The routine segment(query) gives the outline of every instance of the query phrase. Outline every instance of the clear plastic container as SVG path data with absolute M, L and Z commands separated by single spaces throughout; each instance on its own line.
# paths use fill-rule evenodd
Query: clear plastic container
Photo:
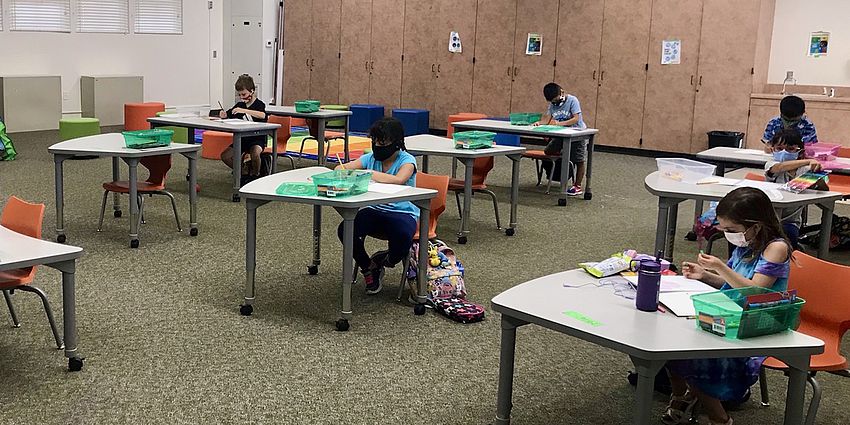
M 537 122 L 541 119 L 542 115 L 541 113 L 511 113 L 509 117 L 510 117 L 510 123 L 513 125 L 530 125 Z
M 455 148 L 460 149 L 475 149 L 488 148 L 493 146 L 496 133 L 484 131 L 464 131 L 453 133 L 453 139 L 455 142 Z
M 311 178 L 316 188 L 317 195 L 328 197 L 341 197 L 357 195 L 368 191 L 368 185 L 371 178 L 371 172 L 363 170 L 336 170 L 314 175 Z
M 695 184 L 702 179 L 714 175 L 716 166 L 714 165 L 682 158 L 656 158 L 658 170 L 663 177 L 679 181 L 686 183 Z
M 320 105 L 320 101 L 316 100 L 302 100 L 300 101 L 295 101 L 295 108 L 296 112 L 304 113 L 308 113 L 315 112 L 319 111 Z
M 777 333 L 790 329 L 796 329 L 799 324 L 799 313 L 805 303 L 803 299 L 798 297 L 794 301 L 774 306 L 745 310 L 746 296 L 777 292 L 772 290 L 760 287 L 746 287 L 693 295 L 691 296 L 697 316 L 696 326 L 700 329 L 731 339 L 740 339 Z
M 160 128 L 156 128 L 154 129 L 146 130 L 128 131 L 122 132 L 125 142 L 126 148 L 139 149 L 169 146 L 171 143 L 174 131 Z

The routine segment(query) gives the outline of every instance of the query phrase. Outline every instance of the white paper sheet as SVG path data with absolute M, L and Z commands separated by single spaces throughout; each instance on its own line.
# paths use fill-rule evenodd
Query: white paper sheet
M 701 292 L 669 292 L 659 294 L 659 302 L 662 304 L 675 315 L 679 317 L 692 317 L 697 316 L 690 296 Z
M 660 291 L 663 293 L 672 292 L 690 292 L 697 293 L 715 291 L 716 289 L 700 281 L 686 278 L 683 276 L 661 276 L 661 287 Z M 638 276 L 625 276 L 626 279 L 636 284 L 638 281 Z
M 779 189 L 780 185 L 776 183 L 759 181 L 744 179 L 739 182 L 736 186 L 743 187 L 751 187 L 759 189 L 766 193 L 771 200 L 774 201 L 782 200 L 784 198 L 782 194 Z
M 241 125 L 245 125 L 253 123 L 250 121 L 240 119 L 223 119 L 219 122 L 230 124 Z
M 767 155 L 764 151 L 760 150 L 752 149 L 739 149 L 741 150 L 737 150 L 733 153 L 737 154 L 741 154 L 757 156 L 767 156 Z
M 410 186 L 402 185 L 375 183 L 374 182 L 369 184 L 368 191 L 386 194 L 394 194 L 403 191 Z
M 735 186 L 742 180 L 740 179 L 729 178 L 717 176 L 709 176 L 701 179 L 697 182 L 698 185 L 709 184 L 715 184 L 727 186 Z
M 160 117 L 167 118 L 183 118 L 198 117 L 198 114 L 184 113 L 169 113 L 165 114 L 161 114 Z

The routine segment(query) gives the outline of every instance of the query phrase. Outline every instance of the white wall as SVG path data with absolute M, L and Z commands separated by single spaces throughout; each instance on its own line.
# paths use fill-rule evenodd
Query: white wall
M 220 53 L 221 15 L 213 22 L 219 29 L 210 28 L 211 14 L 207 7 L 207 0 L 183 0 L 183 35 L 108 34 L 72 33 L 16 32 L 8 31 L 8 24 L 0 34 L 0 55 L 0 74 L 13 75 L 25 74 L 62 75 L 63 112 L 72 114 L 80 112 L 80 76 L 98 74 L 128 74 L 144 76 L 144 96 L 146 101 L 163 101 L 168 106 L 209 105 L 211 97 L 211 50 L 218 44 Z M 211 42 L 211 34 L 220 38 Z M 214 87 L 222 87 L 219 82 Z
M 771 47 L 771 54 L 768 78 L 768 83 L 781 84 L 785 77 L 785 71 L 793 69 L 798 85 L 850 86 L 850 26 L 847 21 L 850 16 L 850 0 L 776 0 L 776 7 Z M 817 31 L 830 31 L 829 50 L 828 56 L 817 58 L 807 56 L 810 33 Z

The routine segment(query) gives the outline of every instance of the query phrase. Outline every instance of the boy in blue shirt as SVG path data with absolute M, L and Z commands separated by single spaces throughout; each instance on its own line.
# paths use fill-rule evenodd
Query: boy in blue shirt
M 408 255 L 416 231 L 419 209 L 410 200 L 393 203 L 370 206 L 359 210 L 354 221 L 354 258 L 363 275 L 366 286 L 366 294 L 370 295 L 379 293 L 382 287 L 381 281 L 385 267 L 392 267 L 400 262 Z M 406 151 L 404 144 L 404 130 L 400 121 L 391 117 L 385 117 L 375 123 L 369 130 L 369 136 L 372 140 L 372 151 L 349 163 L 338 165 L 335 169 L 363 169 L 372 171 L 372 180 L 379 183 L 404 185 L 415 187 L 416 172 L 416 162 L 414 157 Z M 370 257 L 364 245 L 366 235 L 388 240 L 388 249 L 376 253 Z M 338 226 L 338 238 L 343 241 L 343 223 Z
M 783 98 L 780 103 L 780 116 L 775 117 L 769 121 L 763 134 L 762 141 L 765 145 L 765 151 L 769 153 L 772 152 L 769 143 L 779 131 L 785 128 L 793 128 L 798 131 L 805 145 L 813 144 L 818 142 L 815 126 L 805 115 L 805 104 L 804 100 L 797 96 L 790 95 Z
M 541 120 L 533 125 L 557 125 L 585 130 L 586 126 L 583 120 L 579 101 L 575 96 L 568 94 L 557 84 L 553 82 L 545 85 L 543 89 L 544 96 L 549 105 Z M 583 191 L 581 185 L 584 176 L 587 148 L 587 139 L 577 142 L 571 143 L 570 160 L 576 164 L 576 173 L 573 186 L 567 190 L 567 195 L 572 196 L 582 195 Z M 544 150 L 545 155 L 560 156 L 562 148 L 563 139 L 550 139 Z M 553 167 L 553 172 L 559 167 Z

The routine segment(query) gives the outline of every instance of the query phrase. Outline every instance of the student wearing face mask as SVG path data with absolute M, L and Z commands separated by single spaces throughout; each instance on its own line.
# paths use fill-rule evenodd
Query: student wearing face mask
M 821 171 L 822 167 L 818 160 L 805 158 L 805 145 L 799 132 L 793 128 L 784 128 L 777 132 L 767 144 L 773 156 L 772 160 L 767 161 L 765 165 L 765 177 L 766 181 L 783 184 L 809 171 Z M 802 222 L 802 207 L 797 208 L 783 209 L 779 211 L 781 224 L 786 235 L 794 248 L 798 249 L 799 232 Z
M 711 255 L 699 254 L 696 263 L 683 262 L 684 277 L 700 280 L 719 289 L 759 286 L 783 292 L 787 287 L 792 249 L 784 235 L 768 196 L 757 188 L 742 187 L 729 192 L 717 205 L 718 228 L 724 232 L 727 240 L 736 246 L 729 261 L 725 262 Z M 748 396 L 750 387 L 757 382 L 759 370 L 765 357 L 744 357 L 669 361 L 666 366 L 671 378 L 672 392 L 671 400 L 662 418 L 664 425 L 687 424 L 695 404 L 699 401 L 711 424 L 732 425 L 733 421 L 724 408 L 722 401 L 741 402 Z
M 393 203 L 366 207 L 357 212 L 354 222 L 354 258 L 363 275 L 367 294 L 371 295 L 381 292 L 384 267 L 392 267 L 402 261 L 408 254 L 413 241 L 420 210 L 410 201 Z M 377 121 L 370 129 L 368 134 L 372 141 L 372 151 L 349 163 L 338 165 L 335 169 L 363 169 L 372 171 L 372 180 L 379 183 L 404 185 L 415 187 L 416 169 L 416 162 L 414 157 L 406 151 L 404 144 L 404 130 L 400 121 L 391 117 L 386 117 Z M 379 237 L 388 241 L 388 249 L 376 253 L 370 257 L 364 246 L 366 236 Z M 343 223 L 338 226 L 338 237 L 342 242 L 343 234 Z
M 251 121 L 266 122 L 265 104 L 256 97 L 256 87 L 251 75 L 243 74 L 238 77 L 234 87 L 240 99 L 231 109 L 219 112 L 220 118 L 242 119 Z M 267 144 L 267 136 L 249 136 L 241 139 L 242 175 L 247 177 L 242 180 L 255 178 L 260 175 L 261 165 L 260 156 Z M 221 153 L 220 159 L 229 167 L 233 169 L 233 146 L 231 145 Z
M 807 145 L 817 143 L 818 141 L 815 127 L 805 114 L 805 104 L 804 100 L 797 96 L 790 95 L 784 97 L 780 102 L 780 115 L 771 119 L 768 123 L 761 141 L 765 144 L 765 152 L 771 153 L 769 143 L 777 133 L 783 129 L 788 128 L 796 129 L 801 136 L 803 143 Z
M 543 89 L 544 97 L 549 104 L 547 110 L 542 116 L 541 120 L 533 125 L 554 125 L 582 129 L 586 128 L 582 115 L 579 101 L 575 96 L 568 94 L 557 84 L 553 82 L 545 85 Z M 571 143 L 570 161 L 576 164 L 576 174 L 574 180 L 574 185 L 567 190 L 567 195 L 574 196 L 584 194 L 581 185 L 585 171 L 585 165 L 587 150 L 587 140 Z M 563 143 L 562 139 L 551 139 L 544 149 L 545 155 L 560 156 Z M 558 168 L 559 158 L 551 172 Z M 557 173 L 553 175 L 561 175 Z

